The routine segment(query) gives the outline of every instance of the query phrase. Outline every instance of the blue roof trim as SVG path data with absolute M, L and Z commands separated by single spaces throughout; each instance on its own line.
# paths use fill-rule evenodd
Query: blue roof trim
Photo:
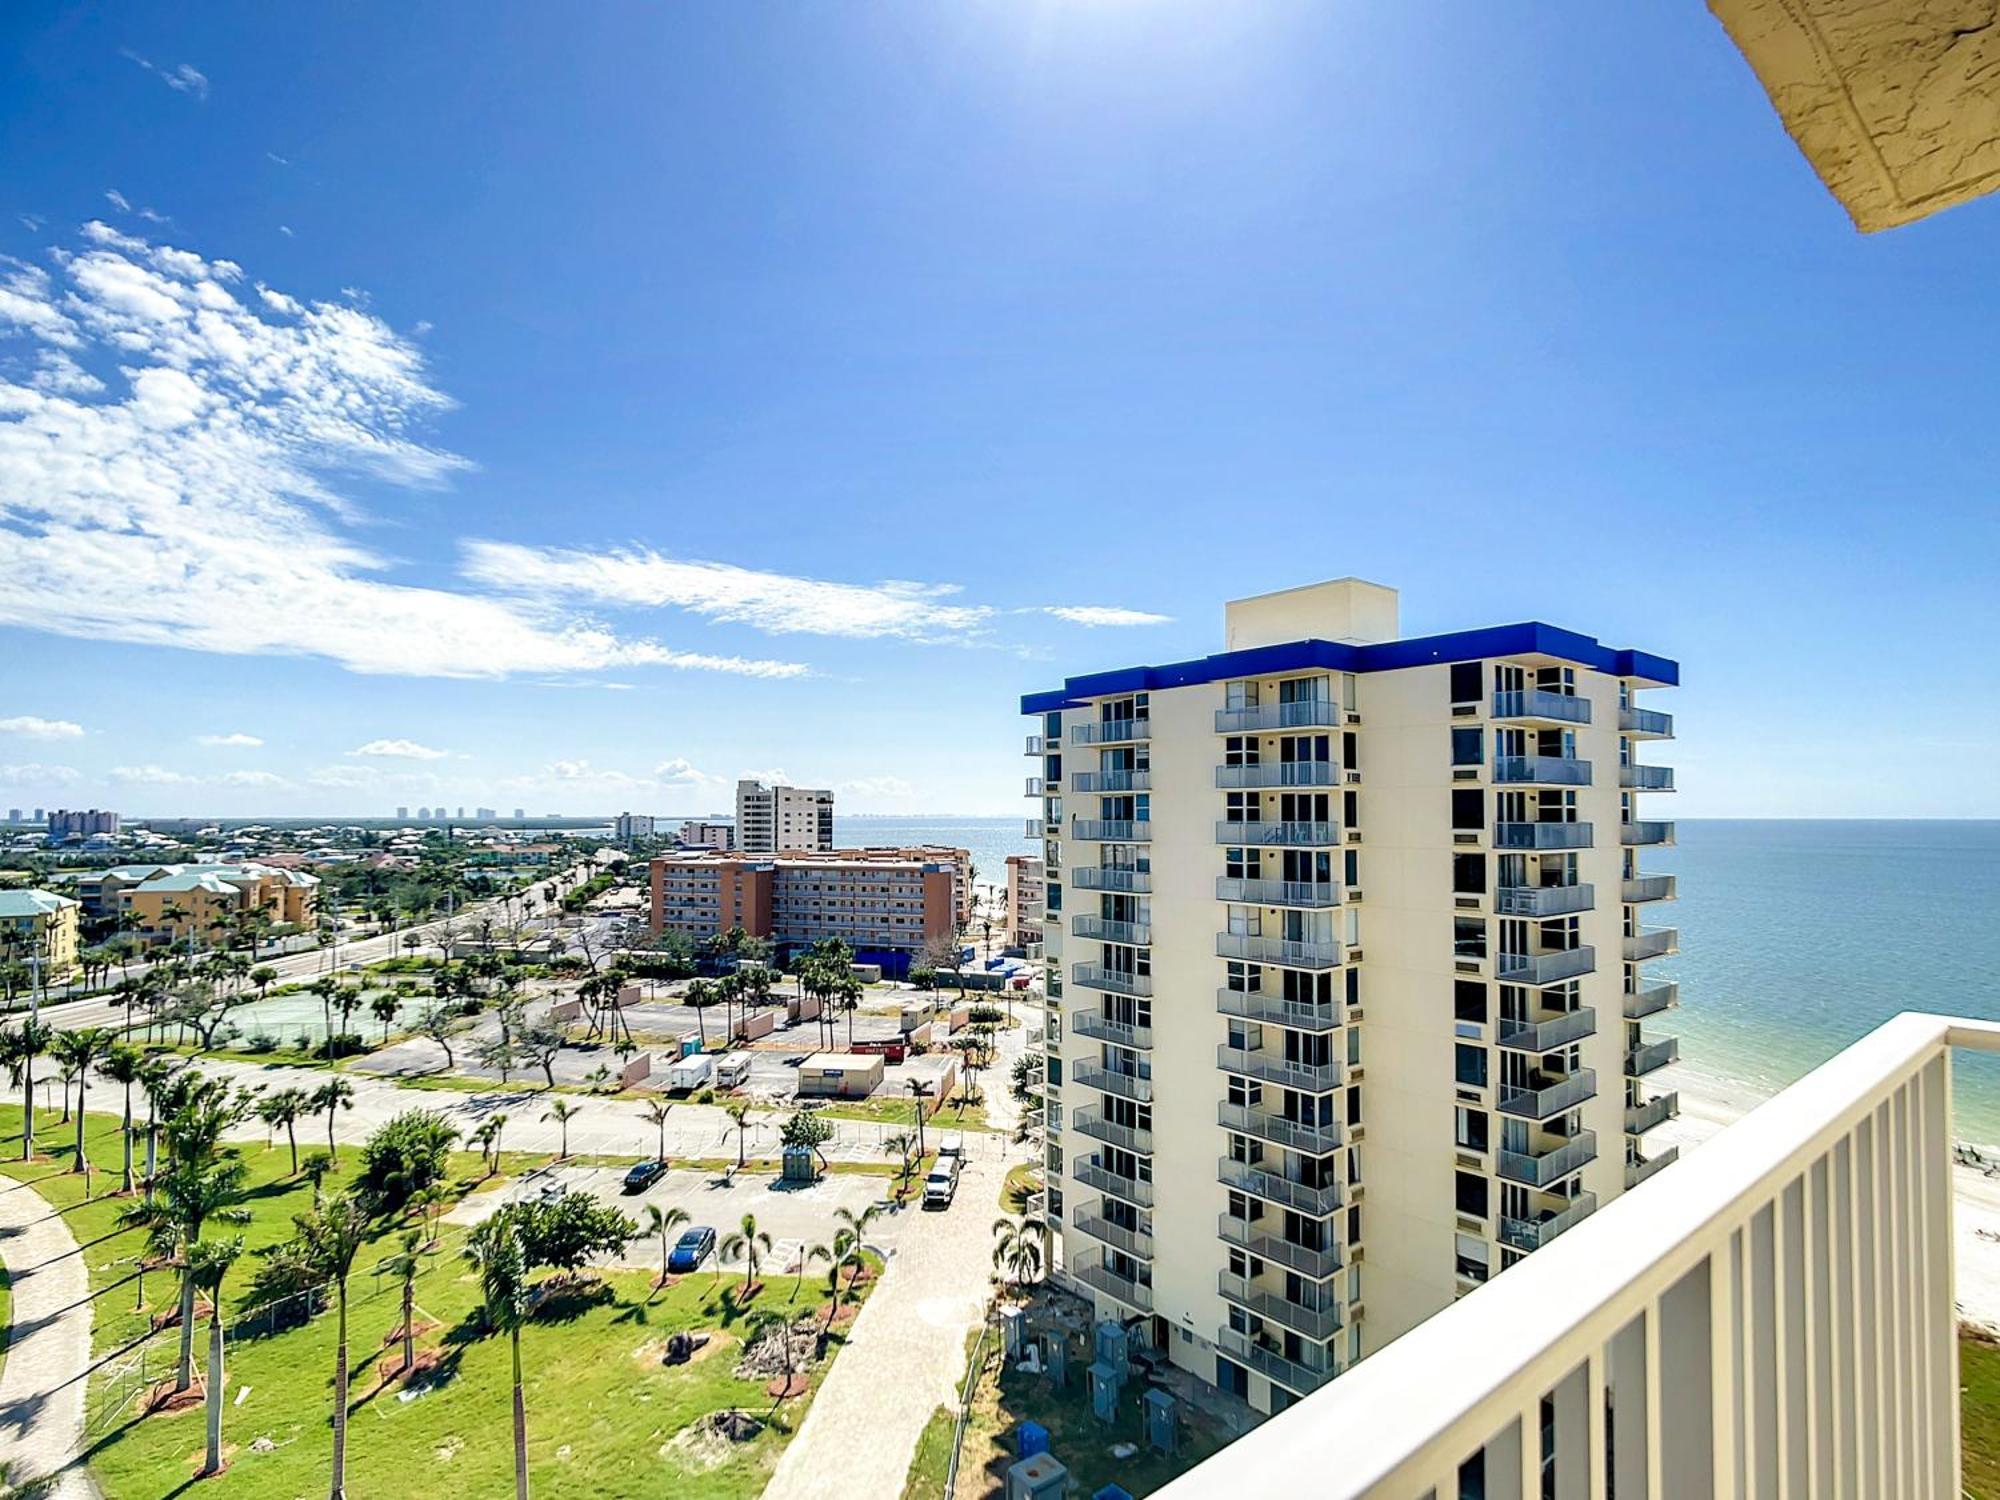
M 1087 699 L 1188 686 L 1209 682 L 1317 669 L 1358 673 L 1489 658 L 1544 654 L 1617 676 L 1637 678 L 1661 686 L 1678 686 L 1680 678 L 1677 662 L 1645 652 L 1605 647 L 1592 637 L 1538 622 L 1524 623 L 1360 646 L 1314 639 L 1258 647 L 1160 666 L 1138 666 L 1068 678 L 1063 689 L 1023 695 L 1020 711 L 1029 715 L 1073 707 Z

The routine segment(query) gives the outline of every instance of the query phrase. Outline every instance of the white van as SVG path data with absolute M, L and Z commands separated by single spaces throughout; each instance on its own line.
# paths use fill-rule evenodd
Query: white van
M 964 1143 L 962 1134 L 958 1132 L 941 1133 L 938 1148 L 938 1156 L 940 1160 L 951 1159 L 955 1162 L 962 1162 L 964 1157 Z
M 922 1203 L 925 1208 L 948 1208 L 954 1197 L 960 1170 L 960 1158 L 940 1155 L 925 1180 Z

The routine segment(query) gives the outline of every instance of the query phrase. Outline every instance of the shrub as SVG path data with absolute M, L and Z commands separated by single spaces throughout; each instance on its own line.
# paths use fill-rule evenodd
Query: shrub
M 356 1190 L 375 1213 L 386 1214 L 400 1210 L 412 1197 L 447 1176 L 450 1152 L 460 1133 L 437 1111 L 419 1109 L 403 1112 L 374 1130 L 362 1149 L 362 1171 Z
M 261 1054 L 274 1052 L 279 1044 L 279 1038 L 268 1032 L 258 1031 L 250 1035 L 244 1043 L 244 1049 L 252 1053 Z
M 622 1211 L 600 1203 L 588 1193 L 570 1192 L 546 1201 L 508 1203 L 472 1232 L 474 1252 L 510 1228 L 518 1236 L 524 1257 L 530 1269 L 545 1267 L 574 1273 L 594 1256 L 618 1253 L 639 1233 L 636 1223 Z

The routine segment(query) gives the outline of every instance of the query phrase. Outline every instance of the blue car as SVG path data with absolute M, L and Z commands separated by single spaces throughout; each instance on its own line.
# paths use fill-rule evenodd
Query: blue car
M 698 1226 L 684 1231 L 670 1253 L 667 1265 L 670 1273 L 681 1274 L 695 1272 L 714 1250 L 717 1232 L 711 1227 Z

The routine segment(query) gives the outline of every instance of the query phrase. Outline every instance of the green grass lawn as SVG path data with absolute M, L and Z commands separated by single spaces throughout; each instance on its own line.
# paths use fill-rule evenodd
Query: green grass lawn
M 729 1295 L 741 1276 L 699 1274 L 659 1291 L 645 1272 L 614 1272 L 583 1296 L 549 1304 L 523 1335 L 532 1486 L 540 1498 L 654 1493 L 723 1500 L 759 1494 L 785 1440 L 802 1417 L 811 1393 L 773 1409 L 762 1380 L 735 1378 L 736 1353 L 746 1326 L 765 1310 L 798 1317 L 826 1307 L 825 1279 L 773 1276 L 743 1312 Z M 417 1283 L 421 1346 L 438 1370 L 412 1400 L 377 1374 L 401 1308 L 394 1284 L 369 1274 L 390 1248 L 383 1242 L 361 1252 L 351 1284 L 349 1485 L 354 1494 L 484 1498 L 512 1490 L 507 1343 L 485 1336 L 477 1319 L 478 1283 L 459 1253 L 465 1233 L 447 1225 L 440 1250 Z M 299 1328 L 232 1339 L 225 1433 L 231 1467 L 201 1491 L 244 1500 L 289 1500 L 325 1488 L 336 1321 L 330 1312 Z M 139 1235 L 117 1229 L 119 1136 L 116 1119 L 92 1115 L 87 1124 L 96 1196 L 86 1200 L 83 1177 L 71 1171 L 71 1134 L 38 1114 L 37 1143 L 50 1162 L 0 1162 L 0 1171 L 33 1183 L 65 1216 L 81 1244 L 97 1305 L 94 1345 L 112 1359 L 147 1332 L 151 1311 L 171 1306 L 176 1288 L 170 1272 L 149 1273 L 141 1311 L 132 1274 Z M 90 1436 L 90 1460 L 108 1500 L 154 1500 L 181 1492 L 199 1465 L 204 1419 L 197 1409 L 174 1415 L 125 1414 Z M 289 1152 L 245 1144 L 252 1221 L 242 1229 L 252 1250 L 287 1238 L 293 1215 L 310 1205 L 310 1186 L 289 1176 Z M 702 1451 L 674 1445 L 676 1436 L 702 1415 L 735 1407 L 770 1420 L 754 1440 Z M 693 1363 L 669 1369 L 659 1359 L 666 1336 L 687 1328 L 712 1331 L 711 1345 Z M 0 1107 L 0 1154 L 19 1151 L 19 1108 Z M 459 1153 L 460 1191 L 485 1187 L 477 1156 Z M 252 1276 L 246 1266 L 232 1276 L 224 1301 L 242 1311 Z M 177 1336 L 171 1329 L 154 1337 L 151 1358 L 170 1365 Z M 503 1172 L 541 1162 L 509 1154 Z M 268 1454 L 249 1451 L 259 1436 L 276 1445 Z M 343 1149 L 343 1176 L 354 1169 L 354 1150 Z M 380 1237 L 391 1243 L 400 1225 L 384 1225 Z M 205 1359 L 205 1322 L 196 1350 Z
M 1019 1163 L 1009 1168 L 1003 1183 L 1000 1196 L 1001 1207 L 1006 1212 L 1017 1215 L 1026 1215 L 1029 1197 L 1041 1190 L 1040 1169 L 1035 1163 Z
M 2000 1343 L 1981 1333 L 1962 1331 L 1960 1341 L 1961 1375 L 1961 1405 L 1964 1493 L 1976 1500 L 2000 1500 Z
M 944 1488 L 956 1426 L 956 1416 L 953 1407 L 939 1406 L 931 1416 L 921 1434 L 902 1494 L 904 1500 L 943 1500 Z

